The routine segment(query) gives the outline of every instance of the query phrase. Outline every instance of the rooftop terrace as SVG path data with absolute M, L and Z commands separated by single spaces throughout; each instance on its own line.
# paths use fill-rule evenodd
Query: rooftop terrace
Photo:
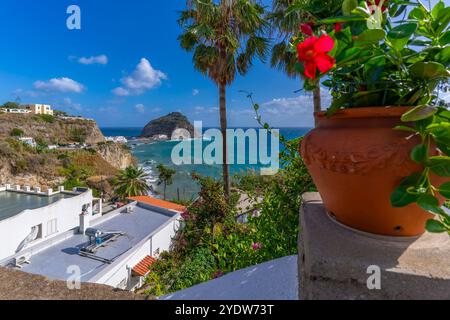
M 81 282 L 89 282 L 109 266 L 106 262 L 95 260 L 85 257 L 79 256 L 79 250 L 88 244 L 88 238 L 80 234 L 74 234 L 65 240 L 44 250 L 34 255 L 31 259 L 31 264 L 23 267 L 22 271 L 30 273 L 43 275 L 56 280 L 66 280 L 68 277 L 67 271 L 70 266 L 79 266 L 81 270 Z M 99 229 L 105 232 L 112 231 L 120 231 L 126 233 L 126 236 L 119 237 L 116 241 L 110 243 L 105 247 L 99 249 L 96 255 L 102 258 L 110 260 L 114 260 L 118 259 L 169 221 L 171 217 L 155 211 L 136 206 L 132 214 L 126 213 L 111 213 L 107 217 L 101 218 L 97 224 L 93 223 L 92 227 Z
M 73 197 L 74 195 L 69 194 L 65 193 L 59 193 L 55 195 L 51 196 L 46 196 L 34 194 L 18 193 L 16 192 L 4 191 L 0 193 L 0 221 L 7 219 L 16 215 L 26 210 L 31 210 L 47 206 L 60 200 Z

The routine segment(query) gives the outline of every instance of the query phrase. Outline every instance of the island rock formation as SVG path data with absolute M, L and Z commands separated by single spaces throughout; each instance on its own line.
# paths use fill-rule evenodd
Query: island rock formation
M 144 128 L 139 138 L 143 138 L 155 140 L 170 140 L 174 132 L 181 129 L 185 130 L 190 133 L 190 138 L 194 137 L 194 126 L 190 122 L 187 117 L 179 112 L 175 112 L 167 115 L 163 117 L 150 121 Z M 189 138 L 184 136 L 181 138 Z

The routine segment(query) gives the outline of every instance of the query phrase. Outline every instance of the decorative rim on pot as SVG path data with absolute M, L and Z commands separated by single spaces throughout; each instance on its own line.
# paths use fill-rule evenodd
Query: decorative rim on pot
M 331 116 L 327 116 L 327 112 L 319 112 L 315 113 L 316 119 L 344 119 L 367 118 L 391 118 L 400 117 L 413 108 L 411 107 L 362 107 L 360 108 L 356 108 L 344 109 L 337 112 Z

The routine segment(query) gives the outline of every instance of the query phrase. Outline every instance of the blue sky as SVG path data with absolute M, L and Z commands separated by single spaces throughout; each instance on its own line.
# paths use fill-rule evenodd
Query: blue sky
M 152 119 L 172 111 L 182 111 L 192 120 L 203 120 L 206 126 L 218 126 L 218 95 L 216 87 L 210 80 L 194 70 L 191 55 L 180 48 L 177 38 L 181 31 L 177 23 L 178 12 L 184 8 L 184 1 L 123 0 L 39 0 L 2 0 L 0 7 L 0 38 L 2 42 L 0 53 L 0 102 L 19 99 L 24 103 L 48 103 L 59 109 L 75 114 L 95 118 L 101 126 L 142 126 Z M 241 90 L 253 92 L 257 101 L 263 105 L 263 115 L 268 122 L 275 126 L 312 126 L 311 97 L 296 92 L 301 86 L 300 81 L 289 79 L 281 72 L 271 69 L 269 65 L 257 62 L 246 77 L 239 77 L 228 91 L 229 126 L 256 126 L 254 115 L 250 105 Z M 66 23 L 68 5 L 77 4 L 81 9 L 82 21 L 81 30 L 68 30 Z

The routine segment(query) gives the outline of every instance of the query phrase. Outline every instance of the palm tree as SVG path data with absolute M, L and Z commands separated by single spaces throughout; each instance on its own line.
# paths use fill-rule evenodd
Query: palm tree
M 121 199 L 125 199 L 129 197 L 148 195 L 149 187 L 146 181 L 149 176 L 141 169 L 133 166 L 129 166 L 118 174 L 115 191 L 117 195 L 121 197 Z
M 220 99 L 220 122 L 223 139 L 223 168 L 224 190 L 227 201 L 230 197 L 230 174 L 228 162 L 228 149 L 226 136 L 227 124 L 226 93 L 227 87 L 233 83 L 238 72 L 241 76 L 247 73 L 252 64 L 253 58 L 258 57 L 264 61 L 268 50 L 269 42 L 264 36 L 267 24 L 264 18 L 264 7 L 255 0 L 187 0 L 188 8 L 180 13 L 179 23 L 185 31 L 179 38 L 182 48 L 189 52 L 193 52 L 193 64 L 196 69 L 207 76 L 218 86 Z
M 339 13 L 342 7 L 343 0 L 274 0 L 273 3 L 272 13 L 269 14 L 268 19 L 272 22 L 273 32 L 278 32 L 281 41 L 277 44 L 273 46 L 271 61 L 271 66 L 284 71 L 291 78 L 299 77 L 300 75 L 295 66 L 297 59 L 296 53 L 290 49 L 290 42 L 294 35 L 298 34 L 299 26 L 303 23 L 307 23 L 334 16 Z M 313 93 L 314 107 L 314 112 L 319 112 L 322 110 L 321 103 L 321 94 L 320 83 L 316 82 L 316 87 Z
M 158 181 L 158 185 L 164 185 L 164 200 L 166 200 L 166 190 L 167 186 L 173 184 L 173 176 L 176 172 L 175 170 L 167 167 L 162 164 L 157 165 L 157 169 L 159 173 Z

